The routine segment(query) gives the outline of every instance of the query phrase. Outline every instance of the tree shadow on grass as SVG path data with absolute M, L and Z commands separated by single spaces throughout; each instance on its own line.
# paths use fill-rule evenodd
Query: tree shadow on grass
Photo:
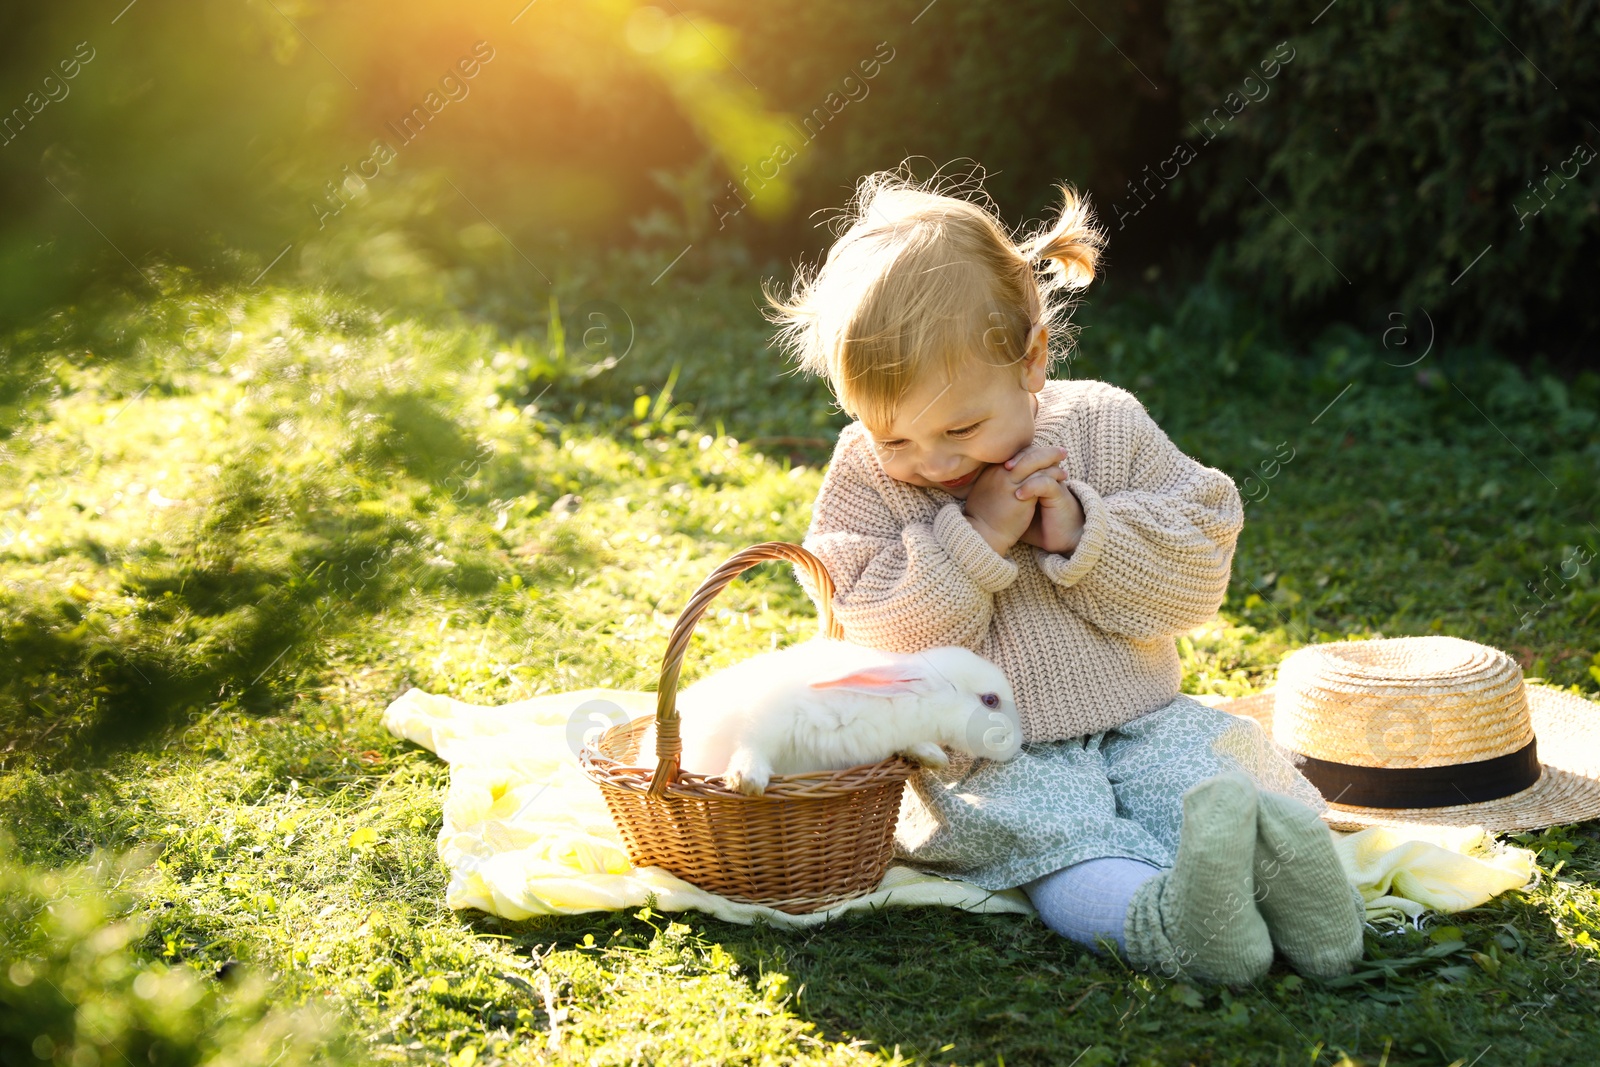
M 40 760 L 92 764 L 180 725 L 199 709 L 232 702 L 254 713 L 269 713 L 291 701 L 304 673 L 315 672 L 346 626 L 377 611 L 404 589 L 421 552 L 418 535 L 392 516 L 336 515 L 330 527 L 318 530 L 295 518 L 297 502 L 272 489 L 262 473 L 242 463 L 226 474 L 224 490 L 197 528 L 124 563 L 113 590 L 64 589 L 38 581 L 0 592 L 7 619 L 0 640 L 0 655 L 10 668 L 0 680 L 0 722 L 13 740 L 13 748 Z M 264 518 L 287 518 L 268 539 L 250 535 Z M 475 569 L 437 579 L 446 583 L 475 579 Z

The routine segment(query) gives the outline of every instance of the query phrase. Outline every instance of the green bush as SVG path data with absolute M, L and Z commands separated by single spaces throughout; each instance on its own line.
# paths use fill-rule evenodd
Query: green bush
M 496 321 L 531 322 L 596 248 L 629 249 L 645 282 L 701 280 L 725 268 L 744 276 L 826 246 L 818 213 L 839 210 L 860 175 L 914 158 L 921 173 L 981 166 L 987 191 L 1013 224 L 1047 212 L 1054 182 L 1075 182 L 1113 232 L 1101 292 L 1149 266 L 1173 276 L 1220 247 L 1239 284 L 1315 326 L 1341 317 L 1387 328 L 1387 312 L 1426 308 L 1444 341 L 1593 335 L 1600 313 L 1576 288 L 1600 247 L 1599 162 L 1596 0 L 1460 5 L 1341 0 L 1318 14 L 1281 0 L 1085 6 L 1043 0 L 776 5 L 704 0 L 684 8 L 626 0 L 590 5 L 531 5 L 513 22 L 498 3 L 302 4 L 293 12 L 207 0 L 201 14 L 140 6 L 85 43 L 91 5 L 73 0 L 8 17 L 0 43 L 0 89 L 21 111 L 0 135 L 0 321 L 30 322 L 44 308 L 84 296 L 80 282 L 94 274 L 144 301 L 177 294 L 190 267 L 255 285 L 327 280 L 348 289 L 378 286 L 398 306 L 473 303 L 477 292 L 516 292 Z M 398 125 L 431 97 L 440 109 L 419 136 L 402 137 Z M 4 424 L 10 372 L 0 369 L 0 424 Z
M 1341 0 L 1318 15 L 1300 3 L 1208 0 L 1169 7 L 1173 67 L 1183 75 L 1187 127 L 1179 132 L 1197 156 L 1175 179 L 1179 189 L 1199 192 L 1208 215 L 1231 218 L 1239 230 L 1228 258 L 1263 295 L 1296 307 L 1381 320 L 1386 311 L 1425 308 L 1445 338 L 1489 340 L 1530 333 L 1591 333 L 1600 325 L 1600 307 L 1586 299 L 1600 247 L 1600 132 L 1591 123 L 1600 113 L 1600 19 L 1593 1 L 1455 4 L 1439 0 Z M 1260 66 L 1283 43 L 1291 57 L 1274 80 L 1264 80 Z
M 798 118 L 815 115 L 797 152 L 798 203 L 782 231 L 791 247 L 817 244 L 811 211 L 840 208 L 856 179 L 870 170 L 895 166 L 908 156 L 920 156 L 922 174 L 939 165 L 964 174 L 963 161 L 979 163 L 989 174 L 984 187 L 1014 222 L 1045 213 L 1054 205 L 1054 183 L 1067 179 L 1087 189 L 1119 187 L 1129 159 L 1142 159 L 1159 147 L 1171 125 L 1172 84 L 1160 68 L 1168 41 L 1160 5 L 1100 5 L 1087 17 L 1081 7 L 1039 0 L 888 4 L 829 0 L 807 5 L 785 5 L 780 15 L 766 7 L 718 0 L 706 6 L 741 33 L 742 63 L 777 108 Z M 854 88 L 859 100 L 840 100 L 859 64 L 881 46 L 891 55 L 872 80 Z M 824 123 L 818 110 L 832 106 L 838 115 Z
M 140 953 L 147 925 L 130 911 L 131 895 L 118 884 L 134 874 L 132 866 L 102 858 L 68 870 L 44 870 L 16 862 L 8 842 L 0 838 L 0 1066 L 140 1064 L 259 1067 L 347 1061 L 348 1052 L 328 1018 L 307 1009 L 291 1010 L 269 1006 L 266 980 L 236 964 L 220 975 L 203 975 L 181 963 L 171 965 Z
M 412 305 L 467 267 L 511 274 L 540 307 L 572 244 L 643 245 L 666 256 L 645 275 L 648 281 L 692 242 L 682 273 L 717 262 L 710 235 L 784 254 L 815 244 L 811 212 L 836 207 L 859 174 L 921 154 L 938 165 L 970 158 L 992 173 L 991 191 L 1013 217 L 1045 210 L 1054 180 L 1092 182 L 1105 163 L 1149 152 L 1172 86 L 1157 72 L 1167 42 L 1159 8 L 1096 13 L 1094 25 L 1069 4 L 887 4 L 749 5 L 713 0 L 683 9 L 628 0 L 588 5 L 531 5 L 513 21 L 498 2 L 302 3 L 293 12 L 206 0 L 199 13 L 137 8 L 97 35 L 83 29 L 99 17 L 81 0 L 9 16 L 0 46 L 0 93 L 22 109 L 1 133 L 0 319 L 22 320 L 81 291 L 72 282 L 92 271 L 147 299 L 174 292 L 162 264 L 188 266 L 242 282 L 284 282 L 298 272 L 348 285 L 385 284 Z M 404 124 L 432 94 L 437 111 L 420 133 Z M 1136 74 L 1119 49 L 1162 84 Z

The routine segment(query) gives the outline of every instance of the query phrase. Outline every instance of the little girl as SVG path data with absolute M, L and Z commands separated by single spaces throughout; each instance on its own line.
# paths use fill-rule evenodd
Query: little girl
M 1051 330 L 1066 337 L 1071 304 L 1062 294 L 1090 283 L 1104 238 L 1069 185 L 1058 221 L 1020 242 L 981 204 L 882 171 L 860 181 L 845 231 L 813 277 L 802 271 L 790 297 L 769 293 L 780 338 L 809 373 L 823 375 L 853 422 L 841 432 L 803 544 L 825 563 L 837 587 L 832 607 L 849 641 L 904 653 L 947 643 L 969 647 L 1000 665 L 1014 687 L 1024 730 L 1023 754 L 1005 763 L 954 755 L 947 770 L 922 769 L 909 781 L 895 834 L 898 860 L 995 890 L 1021 886 L 1052 930 L 1094 948 L 1106 938 L 1137 968 L 1233 984 L 1254 981 L 1269 969 L 1276 948 L 1303 973 L 1326 978 L 1347 972 L 1361 955 L 1364 908 L 1319 817 L 1324 799 L 1254 724 L 1181 695 L 1176 636 L 1212 619 L 1225 594 L 1243 504 L 1231 479 L 1178 450 L 1131 393 L 1104 382 L 1049 379 Z M 796 570 L 814 602 L 819 592 Z

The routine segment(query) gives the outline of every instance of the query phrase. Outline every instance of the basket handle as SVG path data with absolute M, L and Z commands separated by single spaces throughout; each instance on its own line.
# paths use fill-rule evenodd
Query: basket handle
M 662 662 L 655 722 L 657 764 L 647 791 L 648 795 L 659 796 L 677 779 L 681 754 L 679 719 L 676 706 L 677 685 L 682 662 L 695 627 L 715 597 L 743 572 L 762 562 L 785 560 L 804 568 L 816 585 L 821 596 L 818 633 L 829 638 L 843 638 L 843 628 L 831 611 L 835 585 L 822 561 L 803 546 L 786 542 L 765 542 L 742 549 L 712 571 L 691 596 L 672 630 Z

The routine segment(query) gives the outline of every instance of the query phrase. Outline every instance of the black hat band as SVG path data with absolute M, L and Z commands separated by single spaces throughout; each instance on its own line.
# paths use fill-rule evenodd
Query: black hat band
M 1537 783 L 1543 770 L 1536 754 L 1536 740 L 1530 740 L 1525 746 L 1511 753 L 1481 761 L 1420 768 L 1373 768 L 1329 761 L 1294 753 L 1295 766 L 1310 780 L 1330 803 L 1350 806 L 1399 809 L 1439 807 L 1490 801 L 1521 791 Z

